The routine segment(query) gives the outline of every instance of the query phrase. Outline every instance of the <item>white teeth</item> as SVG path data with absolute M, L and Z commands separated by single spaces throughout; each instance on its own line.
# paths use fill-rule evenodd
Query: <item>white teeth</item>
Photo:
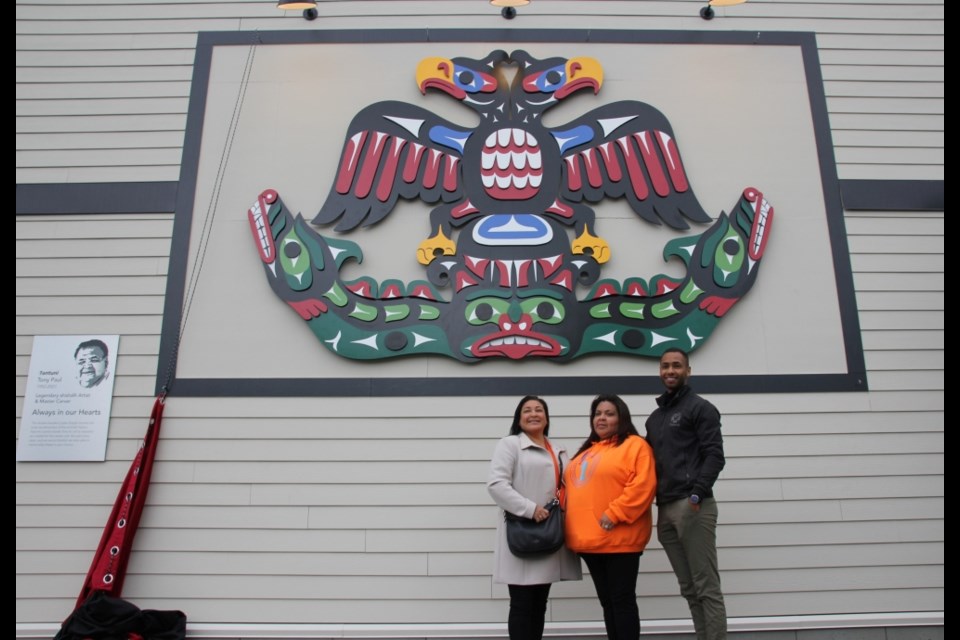
M 505 345 L 529 345 L 549 349 L 550 345 L 549 344 L 539 340 L 526 338 L 522 336 L 512 336 L 506 338 L 496 339 L 486 343 L 481 346 L 481 350 L 487 350 L 491 348 Z
M 541 176 L 511 175 L 514 173 L 525 174 L 529 171 L 538 171 L 542 169 L 543 159 L 536 138 L 531 134 L 519 128 L 504 128 L 490 134 L 485 141 L 485 148 L 481 156 L 481 164 L 483 172 L 482 182 L 485 188 L 497 187 L 503 189 L 511 187 L 525 188 L 529 185 L 539 187 L 542 180 Z M 487 175 L 491 171 L 502 175 L 491 176 Z
M 756 226 L 757 228 L 757 232 L 752 244 L 752 248 L 754 253 L 759 251 L 762 244 L 766 229 L 766 223 L 770 208 L 771 208 L 768 202 L 764 198 L 761 202 L 759 217 L 760 216 L 759 222 Z
M 493 147 L 495 146 L 506 147 L 512 143 L 514 146 L 535 148 L 539 146 L 538 142 L 535 136 L 528 132 L 518 128 L 504 128 L 488 135 L 484 143 L 485 147 Z
M 528 166 L 534 169 L 540 169 L 542 166 L 542 155 L 538 152 L 528 152 L 520 151 L 518 152 L 484 152 L 481 156 L 482 168 L 487 171 L 495 166 L 501 170 L 505 170 L 511 167 L 522 170 Z
M 526 188 L 528 185 L 535 188 L 539 188 L 542 182 L 542 176 L 538 175 L 526 175 L 520 176 L 481 174 L 482 185 L 486 188 L 492 188 L 495 184 L 498 189 L 506 189 L 512 186 L 519 189 Z
M 258 203 L 255 203 L 251 210 L 254 215 L 254 220 L 258 234 L 258 240 L 265 255 L 271 253 L 269 246 L 269 241 L 267 236 L 266 219 Z

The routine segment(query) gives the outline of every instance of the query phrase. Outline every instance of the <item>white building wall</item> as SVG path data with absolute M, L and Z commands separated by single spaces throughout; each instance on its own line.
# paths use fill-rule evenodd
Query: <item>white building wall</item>
M 483 487 L 489 454 L 508 426 L 516 398 L 467 396 L 456 398 L 170 398 L 153 484 L 123 594 L 142 607 L 184 609 L 194 629 L 218 629 L 234 624 L 380 624 L 398 634 L 399 625 L 462 624 L 474 634 L 503 633 L 507 590 L 490 578 L 495 511 Z M 711 23 L 698 18 L 700 2 L 589 2 L 536 0 L 509 24 L 483 0 L 435 2 L 324 2 L 315 23 L 276 11 L 272 2 L 181 3 L 81 1 L 17 5 L 17 183 L 177 181 L 197 30 L 512 27 L 817 31 L 840 179 L 943 179 L 943 2 L 752 2 L 719 12 Z M 730 615 L 745 624 L 754 617 L 774 618 L 773 627 L 800 628 L 823 614 L 853 614 L 867 623 L 943 611 L 943 214 L 847 212 L 846 218 L 870 389 L 868 393 L 723 395 L 711 397 L 723 412 L 728 464 L 716 489 L 721 498 L 720 559 Z M 17 463 L 17 634 L 52 628 L 70 612 L 119 485 L 146 427 L 154 387 L 172 215 L 19 216 L 16 223 L 16 395 L 18 428 L 33 335 L 113 332 L 121 335 L 107 463 Z M 653 625 L 687 617 L 666 559 L 655 543 L 641 561 L 640 614 Z M 598 633 L 599 608 L 590 581 L 554 586 L 549 622 L 587 622 Z M 574 447 L 586 433 L 589 395 L 551 398 L 554 436 Z M 639 422 L 654 407 L 651 397 L 627 397 Z
M 840 179 L 943 179 L 944 83 L 944 3 L 930 2 L 845 0 L 784 2 L 753 0 L 742 6 L 718 9 L 714 21 L 700 19 L 701 2 L 684 0 L 612 1 L 538 0 L 521 9 L 517 18 L 507 22 L 484 0 L 369 1 L 353 0 L 320 2 L 318 19 L 308 23 L 296 12 L 282 13 L 268 1 L 194 2 L 67 0 L 51 3 L 17 2 L 17 182 L 177 181 L 197 31 L 470 28 L 569 28 L 724 31 L 811 31 L 817 34 Z

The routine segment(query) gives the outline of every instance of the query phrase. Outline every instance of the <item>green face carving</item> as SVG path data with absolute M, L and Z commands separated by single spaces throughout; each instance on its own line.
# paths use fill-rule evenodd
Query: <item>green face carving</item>
M 706 233 L 674 239 L 663 248 L 664 259 L 679 258 L 687 266 L 687 275 L 681 280 L 660 274 L 648 280 L 632 277 L 623 282 L 607 279 L 596 282 L 582 301 L 562 287 L 531 289 L 474 286 L 448 301 L 427 281 L 379 283 L 367 277 L 347 282 L 340 279 L 340 270 L 346 259 L 362 260 L 360 248 L 352 242 L 325 237 L 312 230 L 301 217 L 294 219 L 273 190 L 265 191 L 249 212 L 251 228 L 259 244 L 268 249 L 260 253 L 268 279 L 276 294 L 301 315 L 326 348 L 344 357 L 367 360 L 428 353 L 439 354 L 470 362 L 492 357 L 522 358 L 547 357 L 563 362 L 590 353 L 621 353 L 658 357 L 669 345 L 695 349 L 710 335 L 719 321 L 755 282 L 773 211 L 757 190 L 747 188 L 730 217 L 723 213 Z M 270 230 L 268 240 L 259 230 Z

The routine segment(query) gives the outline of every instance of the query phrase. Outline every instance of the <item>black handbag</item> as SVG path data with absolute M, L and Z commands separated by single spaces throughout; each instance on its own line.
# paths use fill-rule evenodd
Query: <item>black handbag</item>
M 528 557 L 552 554 L 561 548 L 564 543 L 564 515 L 558 499 L 555 499 L 543 507 L 550 512 L 549 517 L 542 522 L 537 522 L 533 519 L 515 515 L 508 512 L 504 513 L 507 543 L 512 554 L 519 557 Z

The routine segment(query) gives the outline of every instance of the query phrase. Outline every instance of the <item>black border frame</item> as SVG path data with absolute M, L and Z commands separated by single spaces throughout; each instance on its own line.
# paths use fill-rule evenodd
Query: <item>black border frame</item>
M 244 379 L 176 378 L 175 372 L 186 280 L 186 270 L 204 114 L 213 49 L 218 46 L 325 43 L 458 42 L 522 43 L 535 42 L 603 43 L 726 44 L 772 46 L 797 46 L 801 48 L 813 121 L 831 245 L 847 367 L 847 374 L 737 375 L 697 375 L 697 390 L 704 393 L 811 392 L 867 391 L 867 378 L 841 199 L 815 35 L 810 32 L 734 32 L 541 29 L 416 29 L 408 30 L 369 30 L 245 32 L 200 32 L 198 37 L 170 257 L 156 390 L 179 396 L 210 397 L 252 396 L 273 397 L 308 396 L 462 396 L 465 382 L 485 395 L 514 395 L 519 387 L 536 394 L 578 395 L 599 390 L 618 393 L 656 393 L 663 389 L 657 376 L 557 376 L 546 378 L 469 376 L 439 379 L 393 378 Z

